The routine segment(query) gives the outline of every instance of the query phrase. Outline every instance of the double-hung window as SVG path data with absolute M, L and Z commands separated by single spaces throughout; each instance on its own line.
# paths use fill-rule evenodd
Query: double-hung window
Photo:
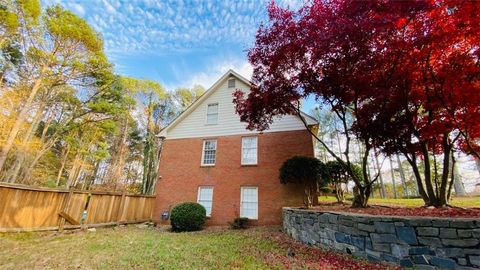
M 258 148 L 257 137 L 243 137 L 242 140 L 242 151 L 241 164 L 246 165 L 253 165 L 257 164 L 257 150 Z
M 209 186 L 200 186 L 198 190 L 198 194 L 197 201 L 200 205 L 204 206 L 206 210 L 206 215 L 210 217 L 211 216 L 213 201 L 213 187 Z
M 215 165 L 216 157 L 217 141 L 215 140 L 204 140 L 203 143 L 203 147 L 202 160 L 201 165 L 204 166 L 213 166 Z
M 241 187 L 241 200 L 240 215 L 241 217 L 245 217 L 251 219 L 258 219 L 258 188 L 256 187 Z
M 207 119 L 206 123 L 209 125 L 214 125 L 218 123 L 218 103 L 207 104 Z

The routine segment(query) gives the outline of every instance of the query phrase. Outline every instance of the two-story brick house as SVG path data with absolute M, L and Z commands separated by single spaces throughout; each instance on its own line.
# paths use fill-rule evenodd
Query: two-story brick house
M 312 137 L 298 116 L 289 115 L 276 119 L 267 131 L 260 132 L 247 130 L 235 111 L 232 94 L 237 88 L 248 93 L 250 86 L 250 82 L 234 71 L 227 71 L 209 90 L 168 126 L 164 128 L 159 136 L 165 137 L 160 163 L 159 176 L 156 187 L 156 208 L 153 220 L 160 222 L 162 213 L 170 211 L 173 206 L 181 202 L 192 201 L 201 203 L 207 209 L 208 225 L 226 225 L 236 217 L 248 217 L 261 225 L 281 223 L 281 207 L 286 206 L 300 206 L 303 202 L 303 188 L 295 185 L 282 185 L 279 180 L 279 169 L 285 160 L 295 155 L 314 156 L 314 149 Z M 313 126 L 319 125 L 315 120 L 305 114 L 307 124 Z

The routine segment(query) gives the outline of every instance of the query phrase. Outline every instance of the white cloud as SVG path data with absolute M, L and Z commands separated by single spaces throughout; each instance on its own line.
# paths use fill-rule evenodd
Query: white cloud
M 173 89 L 181 86 L 186 87 L 191 87 L 197 84 L 201 85 L 208 89 L 210 87 L 224 74 L 231 69 L 248 79 L 250 79 L 252 75 L 253 69 L 251 65 L 245 60 L 237 59 L 230 59 L 226 60 L 220 60 L 214 61 L 210 67 L 206 70 L 187 76 L 185 82 L 177 86 L 173 86 L 168 89 Z
M 127 1 L 111 0 L 43 0 L 43 4 L 50 5 L 58 2 L 83 17 L 94 26 L 96 30 L 102 33 L 105 40 L 107 52 L 124 54 L 143 53 L 153 53 L 176 50 L 207 49 L 219 44 L 226 45 L 251 43 L 255 35 L 256 30 L 261 21 L 266 19 L 266 6 L 269 0 L 250 0 L 246 2 L 236 1 L 189 1 L 165 0 L 160 2 L 151 0 L 131 0 Z M 122 37 L 126 35 L 132 37 L 126 42 Z

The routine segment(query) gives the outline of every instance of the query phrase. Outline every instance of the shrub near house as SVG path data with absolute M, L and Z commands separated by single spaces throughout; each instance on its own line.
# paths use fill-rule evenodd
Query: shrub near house
M 182 203 L 174 207 L 171 214 L 171 223 L 173 231 L 194 231 L 201 230 L 205 222 L 206 216 L 206 209 L 201 205 L 197 203 L 191 202 L 185 202 L 187 203 Z

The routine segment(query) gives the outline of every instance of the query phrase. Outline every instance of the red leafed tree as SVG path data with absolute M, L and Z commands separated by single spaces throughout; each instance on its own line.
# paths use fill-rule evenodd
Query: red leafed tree
M 249 50 L 249 59 L 254 68 L 253 85 L 247 97 L 241 92 L 235 92 L 235 103 L 242 120 L 248 122 L 251 129 L 267 129 L 274 116 L 295 113 L 300 114 L 298 100 L 313 95 L 321 102 L 329 105 L 342 122 L 347 140 L 345 153 L 340 156 L 328 151 L 349 171 L 351 161 L 349 157 L 350 142 L 352 137 L 364 144 L 362 169 L 363 177 L 350 173 L 356 185 L 354 206 L 367 206 L 372 184 L 377 178 L 370 179 L 367 172 L 367 160 L 371 149 L 376 146 L 388 155 L 402 153 L 411 165 L 426 205 L 442 206 L 447 204 L 453 178 L 454 150 L 460 150 L 478 157 L 480 132 L 480 99 L 479 66 L 480 48 L 479 36 L 480 22 L 477 16 L 480 6 L 480 2 L 466 1 L 325 1 L 317 0 L 296 11 L 281 8 L 272 2 L 268 7 L 269 22 L 258 30 L 255 46 Z M 328 150 L 327 145 L 317 138 Z

